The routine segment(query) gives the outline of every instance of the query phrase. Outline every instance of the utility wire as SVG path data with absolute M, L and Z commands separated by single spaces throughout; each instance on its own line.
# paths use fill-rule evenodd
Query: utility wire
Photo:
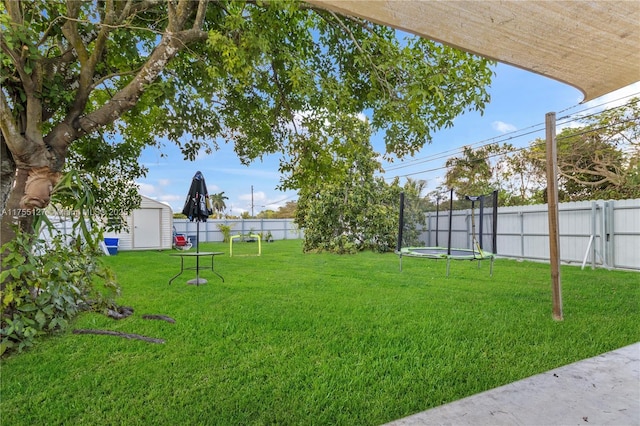
M 515 139 L 542 131 L 540 130 L 532 131 L 521 134 L 516 134 L 520 131 L 509 132 L 501 138 L 495 138 L 487 139 L 453 150 L 449 150 L 423 158 L 421 161 L 405 165 L 399 165 L 385 170 L 385 172 L 413 166 L 419 164 L 436 160 L 447 156 L 446 153 L 453 152 L 462 152 L 463 147 L 468 147 L 489 140 L 499 139 L 498 140 L 475 148 L 479 149 L 493 144 Z M 563 140 L 572 137 L 578 136 L 596 131 L 603 130 L 612 126 L 634 121 L 640 119 L 640 117 L 634 117 L 629 119 L 608 125 L 589 129 L 563 137 L 558 138 L 557 140 Z M 565 124 L 598 115 L 604 112 L 624 108 L 636 102 L 634 101 L 612 108 L 587 115 L 569 119 L 571 115 L 565 116 L 568 120 L 556 125 Z M 446 170 L 448 166 L 442 166 L 433 168 L 391 177 L 385 177 L 385 180 L 389 180 L 442 170 Z M 528 147 L 520 147 L 508 152 L 488 155 L 486 159 L 502 156 L 512 155 L 514 153 L 528 149 Z M 640 95 L 640 93 L 635 93 L 606 103 L 613 103 L 628 97 Z M 539 126 L 542 124 L 536 124 L 521 130 L 531 129 Z M 587 108 L 581 112 L 595 108 L 605 104 L 600 105 Z
M 464 148 L 479 145 L 476 150 L 490 145 L 502 143 L 544 131 L 544 123 L 538 123 L 525 128 L 506 133 L 502 135 L 467 144 L 460 148 L 451 149 L 419 158 L 414 159 L 403 163 L 385 168 L 385 171 L 393 171 L 449 157 L 449 153 L 461 153 Z M 575 115 L 607 104 L 614 103 L 626 98 L 640 95 L 640 91 L 608 102 L 603 104 L 593 106 L 577 112 L 572 115 L 563 116 L 558 120 L 565 120 L 557 123 L 558 127 L 576 121 L 581 120 L 604 113 L 601 110 L 588 115 L 574 117 Z M 611 111 L 618 109 L 624 108 L 638 101 L 634 101 L 606 110 Z M 562 110 L 565 111 L 576 106 Z
M 284 201 L 286 201 L 296 196 L 298 194 L 293 194 L 295 195 L 292 195 L 277 201 L 265 204 L 264 206 L 266 206 L 278 204 Z

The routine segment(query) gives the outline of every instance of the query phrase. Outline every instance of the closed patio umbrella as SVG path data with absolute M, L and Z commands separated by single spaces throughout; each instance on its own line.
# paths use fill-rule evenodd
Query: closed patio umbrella
M 197 171 L 193 178 L 182 212 L 190 221 L 205 222 L 210 215 L 213 214 L 204 177 L 200 171 Z
M 198 170 L 193 178 L 182 212 L 189 220 L 197 222 L 196 247 L 196 253 L 199 253 L 199 222 L 206 222 L 207 218 L 213 213 L 210 202 L 207 188 L 203 174 Z M 196 255 L 196 279 L 188 282 L 197 285 L 208 282 L 204 279 L 200 278 L 198 273 L 199 267 L 199 256 Z

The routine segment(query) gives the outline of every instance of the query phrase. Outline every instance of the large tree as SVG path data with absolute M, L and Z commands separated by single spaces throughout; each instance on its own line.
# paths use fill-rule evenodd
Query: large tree
M 397 196 L 400 191 L 396 183 L 389 185 L 377 173 L 382 171 L 377 154 L 369 144 L 371 128 L 367 120 L 352 116 L 345 116 L 336 122 L 325 121 L 322 129 L 313 129 L 305 136 L 300 136 L 304 141 L 303 145 L 313 152 L 312 160 L 303 155 L 293 160 L 292 183 L 307 182 L 299 192 L 298 206 L 295 219 L 298 226 L 304 229 L 304 251 L 325 250 L 341 253 L 350 253 L 366 249 L 386 251 L 393 247 L 397 228 Z M 333 137 L 336 133 L 342 137 Z
M 447 171 L 445 175 L 445 183 L 448 188 L 452 188 L 456 194 L 459 200 L 464 199 L 465 196 L 487 194 L 493 190 L 495 173 L 495 161 L 491 161 L 493 156 L 503 151 L 503 148 L 495 144 L 480 147 L 475 149 L 469 146 L 465 146 L 459 156 L 449 158 L 446 162 Z
M 540 163 L 535 155 L 533 157 L 531 149 L 518 149 L 509 144 L 504 144 L 503 149 L 505 155 L 498 160 L 496 166 L 496 180 L 500 187 L 500 205 L 506 206 L 542 203 L 546 186 L 546 175 L 545 171 L 539 168 Z
M 561 130 L 557 136 L 559 179 L 559 195 L 561 201 L 578 201 L 598 199 L 640 198 L 640 106 L 638 98 L 633 98 L 623 105 L 575 119 L 574 124 Z M 516 148 L 510 144 L 486 146 L 478 149 L 464 148 L 461 156 L 448 159 L 447 183 L 459 192 L 468 193 L 470 187 L 492 186 L 500 189 L 500 205 L 516 205 L 542 203 L 546 202 L 546 142 L 542 139 L 536 139 L 526 148 Z
M 597 199 L 620 199 L 640 197 L 639 175 L 640 167 L 640 101 L 636 98 L 621 106 L 579 119 L 582 125 L 563 129 L 557 136 L 558 167 L 560 188 L 559 188 L 560 201 L 579 201 Z M 545 140 L 538 139 L 532 143 L 526 155 L 534 166 L 538 176 L 544 176 L 546 167 L 545 158 Z
M 52 189 L 74 153 L 79 156 L 73 167 L 97 167 L 110 158 L 136 158 L 141 148 L 165 139 L 180 146 L 186 158 L 194 158 L 198 151 L 216 149 L 218 141 L 232 143 L 240 159 L 246 163 L 267 153 L 283 152 L 283 171 L 293 155 L 313 160 L 315 153 L 299 136 L 329 120 L 334 122 L 346 114 L 369 113 L 373 131 L 385 130 L 386 151 L 399 156 L 410 154 L 429 142 L 433 130 L 452 125 L 454 117 L 469 109 L 482 109 L 489 98 L 486 89 L 492 74 L 489 61 L 419 38 L 400 39 L 394 30 L 358 19 L 339 16 L 295 1 L 272 2 L 185 0 L 103 1 L 5 0 L 0 6 L 0 83 L 0 116 L 2 167 L 0 198 L 3 243 L 13 238 L 13 223 L 29 230 L 34 210 L 48 206 Z M 132 165 L 126 179 L 145 171 Z M 125 203 L 118 208 L 132 208 Z

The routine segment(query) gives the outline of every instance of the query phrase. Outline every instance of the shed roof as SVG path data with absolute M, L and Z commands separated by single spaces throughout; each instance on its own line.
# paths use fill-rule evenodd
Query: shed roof
M 552 78 L 575 87 L 583 92 L 585 102 L 640 80 L 640 0 L 562 1 L 543 1 L 487 0 L 483 1 L 387 0 L 305 0 L 310 4 L 346 15 L 355 16 L 399 29 Z
M 140 194 L 141 199 L 141 203 L 140 208 L 148 208 L 151 206 L 155 206 L 152 208 L 157 208 L 168 209 L 172 211 L 172 209 L 170 205 L 164 202 L 159 201 L 150 197 Z

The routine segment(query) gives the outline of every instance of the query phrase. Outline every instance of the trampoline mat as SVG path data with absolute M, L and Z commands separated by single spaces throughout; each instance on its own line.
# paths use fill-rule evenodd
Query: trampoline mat
M 406 256 L 423 257 L 437 259 L 445 259 L 447 258 L 464 260 L 473 259 L 489 259 L 494 257 L 494 254 L 486 251 L 481 251 L 468 249 L 452 248 L 450 250 L 450 254 L 448 249 L 444 247 L 406 247 L 401 249 L 401 255 Z

